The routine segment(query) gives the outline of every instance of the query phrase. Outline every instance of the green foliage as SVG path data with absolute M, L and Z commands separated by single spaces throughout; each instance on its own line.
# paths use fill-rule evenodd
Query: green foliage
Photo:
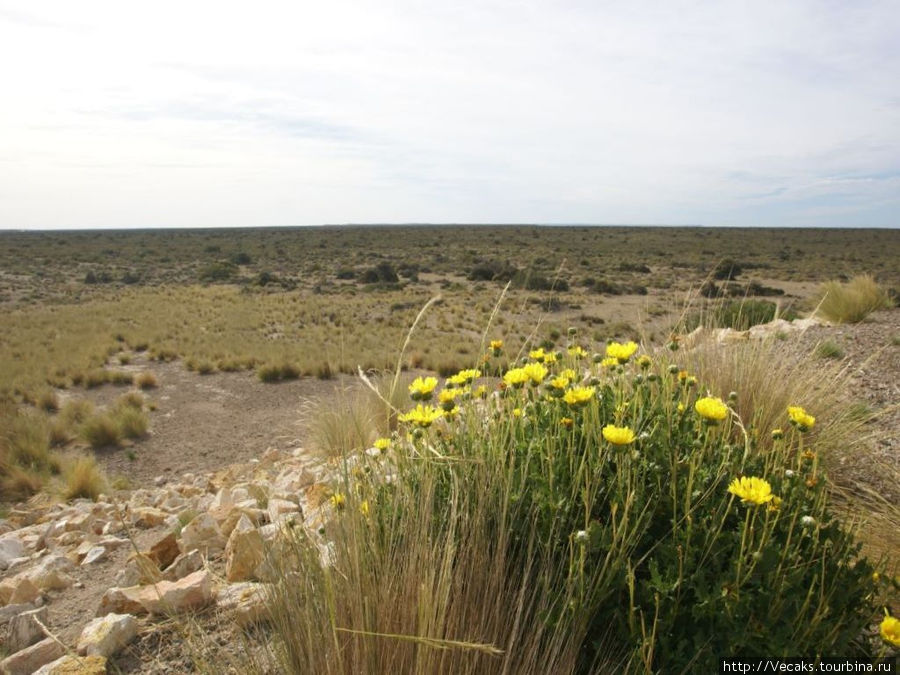
M 610 370 L 594 365 L 592 396 L 584 407 L 574 407 L 545 387 L 508 388 L 497 401 L 470 400 L 456 419 L 413 431 L 410 443 L 398 435 L 389 458 L 377 457 L 354 474 L 351 506 L 364 499 L 372 507 L 372 529 L 381 536 L 366 542 L 376 575 L 381 561 L 409 551 L 411 537 L 437 542 L 449 538 L 464 549 L 472 528 L 479 530 L 479 541 L 499 542 L 490 555 L 507 562 L 506 572 L 526 568 L 548 603 L 531 620 L 554 636 L 564 634 L 577 642 L 581 671 L 590 671 L 605 654 L 624 654 L 624 672 L 713 672 L 722 654 L 769 656 L 843 654 L 872 655 L 863 632 L 876 613 L 871 565 L 861 557 L 852 533 L 835 517 L 828 504 L 828 479 L 803 434 L 789 426 L 783 409 L 784 439 L 774 440 L 744 433 L 755 421 L 731 416 L 714 426 L 693 411 L 700 389 L 662 362 L 643 370 L 629 363 Z M 756 506 L 729 494 L 729 484 L 742 475 L 765 479 L 779 500 Z M 632 429 L 636 440 L 625 446 L 611 445 L 601 432 L 607 423 Z M 483 581 L 463 556 L 453 571 L 468 582 Z M 496 644 L 497 636 L 466 632 L 471 641 Z M 419 578 L 432 579 L 430 562 L 420 561 Z M 551 367 L 557 373 L 565 365 L 579 370 L 584 364 L 572 362 Z M 479 599 L 490 606 L 502 605 L 498 596 Z M 380 630 L 376 611 L 367 630 Z M 338 558 L 337 575 L 348 571 Z
M 844 350 L 836 342 L 829 340 L 818 343 L 815 349 L 815 355 L 820 358 L 837 359 L 842 359 L 844 356 Z
M 202 268 L 199 272 L 198 277 L 200 281 L 209 282 L 227 282 L 233 280 L 238 274 L 238 266 L 231 262 L 220 262 L 222 261 L 209 264 Z

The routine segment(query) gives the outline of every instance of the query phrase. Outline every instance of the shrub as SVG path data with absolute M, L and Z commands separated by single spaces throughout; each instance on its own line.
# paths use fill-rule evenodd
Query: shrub
M 82 455 L 64 464 L 62 474 L 63 483 L 61 493 L 63 499 L 68 500 L 78 498 L 87 498 L 95 502 L 106 487 L 106 478 L 93 456 L 87 455 Z
M 139 391 L 131 391 L 122 395 L 117 399 L 116 404 L 117 407 L 130 407 L 139 410 L 143 409 L 145 402 L 144 396 Z
M 79 431 L 80 436 L 93 448 L 100 448 L 114 446 L 118 445 L 121 440 L 121 430 L 115 419 L 109 413 L 101 413 L 93 415 L 85 420 L 81 425 Z
M 144 371 L 134 375 L 133 380 L 133 385 L 141 390 L 145 390 L 155 388 L 158 386 L 158 379 L 156 375 L 153 371 Z
M 92 402 L 86 399 L 69 399 L 62 407 L 58 416 L 71 426 L 76 426 L 84 421 L 93 414 L 94 406 Z
M 128 404 L 117 406 L 111 413 L 113 421 L 117 428 L 120 435 L 126 438 L 139 438 L 146 435 L 149 427 L 149 421 L 147 415 L 140 409 Z
M 399 277 L 393 266 L 387 262 L 382 262 L 377 265 L 364 271 L 359 280 L 366 284 L 384 283 L 391 284 L 399 282 Z
M 871 312 L 891 306 L 891 301 L 887 294 L 869 274 L 855 277 L 846 283 L 831 281 L 822 285 L 817 296 L 817 306 L 816 313 L 826 319 L 835 323 L 858 323 L 868 316 Z
M 56 392 L 52 390 L 45 390 L 37 397 L 36 404 L 38 408 L 47 412 L 56 412 L 59 408 L 59 398 Z
M 815 349 L 815 355 L 820 358 L 837 359 L 842 359 L 844 356 L 844 350 L 839 345 L 832 341 L 827 340 L 818 344 Z
M 594 364 L 589 387 L 553 394 L 552 386 L 510 385 L 500 399 L 469 400 L 453 418 L 430 423 L 417 413 L 407 416 L 408 431 L 396 435 L 385 455 L 354 454 L 334 488 L 342 497 L 324 533 L 332 542 L 330 566 L 320 567 L 318 546 L 299 536 L 280 570 L 271 608 L 284 672 L 596 672 L 714 672 L 723 654 L 873 656 L 863 631 L 876 615 L 873 567 L 861 557 L 852 535 L 830 512 L 827 477 L 816 455 L 815 437 L 789 425 L 786 409 L 780 408 L 781 438 L 759 435 L 755 412 L 740 420 L 723 402 L 700 408 L 720 422 L 709 423 L 694 409 L 705 388 L 690 385 L 678 368 L 658 361 L 640 369 L 633 361 L 612 367 Z M 761 478 L 771 492 L 743 493 L 739 478 Z M 562 361 L 551 367 L 554 373 L 584 364 Z
M 199 272 L 198 276 L 201 281 L 210 282 L 226 282 L 231 280 L 238 274 L 238 268 L 234 263 L 228 262 L 214 262 L 202 268 Z
M 286 362 L 279 364 L 270 363 L 260 366 L 257 370 L 257 375 L 261 381 L 269 383 L 300 378 L 301 370 L 296 365 Z
M 717 280 L 731 280 L 737 278 L 742 271 L 742 266 L 730 259 L 724 259 L 715 266 L 712 272 L 712 277 Z

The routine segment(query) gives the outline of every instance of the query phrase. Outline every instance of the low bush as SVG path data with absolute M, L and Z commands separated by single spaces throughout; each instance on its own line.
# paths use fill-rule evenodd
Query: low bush
M 118 423 L 109 413 L 100 413 L 93 415 L 85 420 L 81 425 L 79 429 L 79 436 L 94 449 L 119 445 L 122 437 L 121 431 Z
M 106 486 L 106 478 L 93 456 L 89 455 L 82 455 L 63 463 L 61 496 L 65 499 L 85 498 L 96 501 Z
M 890 307 L 892 303 L 888 295 L 870 275 L 863 275 L 852 278 L 847 284 L 836 281 L 825 282 L 820 289 L 816 299 L 817 306 L 816 314 L 835 323 L 857 323 L 861 321 L 874 311 Z
M 715 672 L 722 655 L 783 656 L 836 654 L 866 658 L 877 652 L 865 630 L 878 616 L 873 568 L 829 505 L 829 482 L 815 444 L 815 429 L 828 421 L 780 408 L 778 434 L 761 435 L 754 410 L 740 417 L 722 390 L 691 379 L 678 364 L 632 357 L 636 346 L 612 344 L 589 372 L 575 355 L 552 363 L 531 362 L 506 372 L 498 397 L 440 394 L 435 408 L 420 391 L 418 406 L 400 418 L 405 426 L 380 452 L 353 454 L 336 484 L 324 533 L 332 541 L 329 566 L 320 566 L 317 544 L 299 536 L 285 561 L 271 602 L 278 671 L 323 673 L 368 672 Z
M 133 385 L 139 389 L 144 390 L 155 388 L 158 386 L 158 379 L 156 375 L 153 371 L 144 371 L 134 375 L 133 380 Z
M 149 420 L 147 414 L 140 409 L 136 408 L 129 404 L 125 404 L 115 407 L 111 413 L 112 419 L 121 437 L 134 439 L 142 437 L 146 435 L 149 427 Z
M 261 381 L 269 383 L 295 379 L 299 378 L 301 374 L 300 368 L 294 364 L 286 362 L 278 364 L 272 363 L 264 364 L 257 368 L 257 376 Z

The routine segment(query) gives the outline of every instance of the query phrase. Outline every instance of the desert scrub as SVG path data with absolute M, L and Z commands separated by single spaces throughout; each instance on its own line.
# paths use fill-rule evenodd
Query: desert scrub
M 142 372 L 135 374 L 133 378 L 133 385 L 139 389 L 144 390 L 155 388 L 158 386 L 158 379 L 156 375 L 153 371 L 142 371 Z
M 88 418 L 80 425 L 79 434 L 84 441 L 94 448 L 100 448 L 119 445 L 122 435 L 119 425 L 110 413 L 99 413 L 93 415 Z
M 257 369 L 257 376 L 262 382 L 271 383 L 286 380 L 297 379 L 301 374 L 300 369 L 293 364 L 287 362 L 279 364 L 264 364 Z
M 96 459 L 91 455 L 80 455 L 69 459 L 62 465 L 62 475 L 61 496 L 65 499 L 86 498 L 96 501 L 105 488 L 107 482 L 104 474 L 97 464 Z
M 832 281 L 827 282 L 822 285 L 816 298 L 816 314 L 835 323 L 857 323 L 861 321 L 874 311 L 888 307 L 892 304 L 886 292 L 879 285 L 871 275 L 861 275 L 853 278 L 847 283 Z
M 111 413 L 113 422 L 117 426 L 119 433 L 122 437 L 134 439 L 143 437 L 147 434 L 149 426 L 149 422 L 147 414 L 141 408 L 136 408 L 131 405 L 118 405 Z
M 550 360 L 532 357 L 505 372 L 499 391 L 485 399 L 477 381 L 450 397 L 439 391 L 400 417 L 406 428 L 385 446 L 350 458 L 333 504 L 334 567 L 280 585 L 273 609 L 289 667 L 300 672 L 354 672 L 365 664 L 431 672 L 529 671 L 528 659 L 538 659 L 547 672 L 587 672 L 602 668 L 633 672 L 713 672 L 722 654 L 779 655 L 872 655 L 877 649 L 864 634 L 876 616 L 873 566 L 861 556 L 852 534 L 830 511 L 827 478 L 810 435 L 822 421 L 797 405 L 780 409 L 778 432 L 767 436 L 747 432 L 753 421 L 740 418 L 733 405 L 742 395 L 711 391 L 677 364 L 633 356 L 635 346 L 613 344 L 591 364 L 567 350 Z M 464 640 L 447 662 L 420 643 Z M 316 587 L 327 592 L 320 604 L 298 601 Z M 401 633 L 409 642 L 374 639 Z M 358 597 L 370 598 L 365 611 L 359 610 Z
M 845 354 L 843 349 L 836 343 L 829 340 L 818 343 L 815 349 L 815 355 L 820 358 L 833 359 L 842 359 Z

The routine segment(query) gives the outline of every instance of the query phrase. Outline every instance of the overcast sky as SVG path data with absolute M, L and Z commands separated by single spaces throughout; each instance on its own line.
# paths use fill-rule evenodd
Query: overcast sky
M 357 2 L 338 0 L 275 2 L 0 0 L 0 228 L 294 225 L 357 222 L 493 222 L 677 224 L 900 227 L 900 3 L 863 0 L 718 2 L 603 2 Z

